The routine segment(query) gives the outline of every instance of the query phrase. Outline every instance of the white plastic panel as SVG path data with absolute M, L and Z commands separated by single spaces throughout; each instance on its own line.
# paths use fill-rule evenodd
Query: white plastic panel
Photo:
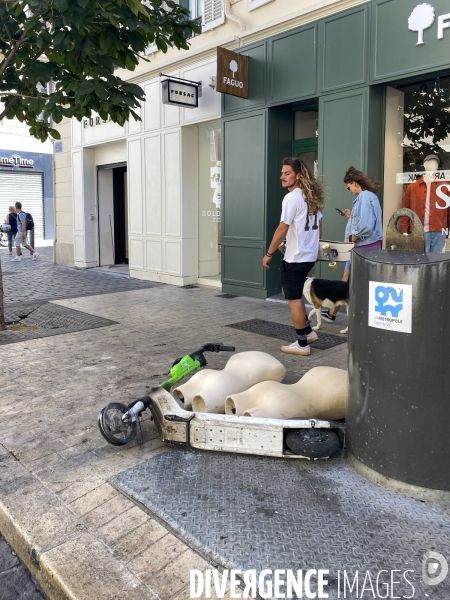
M 217 63 L 215 59 L 201 65 L 191 66 L 181 71 L 181 77 L 189 80 L 202 82 L 202 97 L 199 98 L 199 104 L 198 108 L 181 108 L 182 122 L 184 124 L 192 123 L 208 119 L 219 118 L 221 113 L 221 94 L 217 92 L 210 86 L 211 82 L 211 77 L 216 76 L 217 70 Z
M 75 148 L 81 146 L 82 142 L 82 123 L 73 117 L 71 121 L 72 129 L 72 147 Z
M 130 268 L 142 270 L 144 267 L 143 242 L 143 240 L 141 239 L 130 238 L 129 243 L 129 251 L 130 255 L 129 258 L 129 262 Z
M 127 169 L 128 177 L 129 219 L 129 234 L 143 234 L 143 229 L 142 218 L 143 213 L 142 190 L 142 177 L 141 154 L 141 138 L 130 141 L 128 144 L 128 154 Z
M 84 230 L 84 210 L 83 187 L 82 151 L 81 149 L 72 153 L 73 190 L 74 225 L 74 231 L 81 232 Z M 75 254 L 76 259 L 80 257 Z
M 181 275 L 181 252 L 180 241 L 169 241 L 165 240 L 165 272 L 178 275 Z
M 161 161 L 161 135 L 158 134 L 144 139 L 144 166 L 145 188 L 145 230 L 146 234 L 155 235 L 162 235 L 162 184 Z
M 159 272 L 163 270 L 162 259 L 162 240 L 154 239 L 146 239 L 146 269 Z
M 167 235 L 179 237 L 181 234 L 181 175 L 180 152 L 180 130 L 169 132 L 163 134 L 164 186 L 164 222 L 165 226 L 164 233 Z
M 144 121 L 144 131 L 159 129 L 161 126 L 161 95 L 159 79 L 156 79 L 144 85 L 144 89 L 146 97 L 146 101 L 143 103 Z

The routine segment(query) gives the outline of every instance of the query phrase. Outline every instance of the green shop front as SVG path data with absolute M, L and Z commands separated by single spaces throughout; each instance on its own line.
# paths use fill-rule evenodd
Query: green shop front
M 261 262 L 279 221 L 284 192 L 278 180 L 282 158 L 293 155 L 302 157 L 322 179 L 328 189 L 323 221 L 324 239 L 343 240 L 345 221 L 334 209 L 350 208 L 353 197 L 343 183 L 344 172 L 351 165 L 384 182 L 379 195 L 383 210 L 384 227 L 394 211 L 400 207 L 405 190 L 424 172 L 423 159 L 431 154 L 439 156 L 437 176 L 441 181 L 440 206 L 450 205 L 450 189 L 445 185 L 450 179 L 450 3 L 446 0 L 434 0 L 432 4 L 418 4 L 418 0 L 376 0 L 238 49 L 249 58 L 249 97 L 245 99 L 224 94 L 222 110 L 222 288 L 224 292 L 263 298 L 279 294 L 281 254 L 277 253 L 268 272 L 263 269 Z M 339 278 L 342 271 L 330 271 L 325 262 L 316 264 L 316 277 Z

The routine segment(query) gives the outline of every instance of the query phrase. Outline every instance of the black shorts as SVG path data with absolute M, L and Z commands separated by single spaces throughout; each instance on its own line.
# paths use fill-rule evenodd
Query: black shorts
M 289 263 L 283 260 L 281 270 L 281 279 L 283 291 L 286 300 L 295 300 L 302 299 L 303 293 L 303 289 L 305 281 L 309 272 L 313 267 L 315 263 L 314 262 L 294 263 Z

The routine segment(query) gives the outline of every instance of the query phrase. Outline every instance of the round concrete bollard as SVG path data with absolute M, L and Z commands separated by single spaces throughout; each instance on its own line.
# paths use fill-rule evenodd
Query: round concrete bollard
M 347 420 L 348 445 L 351 454 L 365 466 L 384 476 L 412 485 L 437 490 L 450 491 L 450 372 L 448 351 L 450 335 L 450 254 L 399 252 L 357 249 L 353 251 L 350 290 L 349 338 L 348 342 L 350 387 Z

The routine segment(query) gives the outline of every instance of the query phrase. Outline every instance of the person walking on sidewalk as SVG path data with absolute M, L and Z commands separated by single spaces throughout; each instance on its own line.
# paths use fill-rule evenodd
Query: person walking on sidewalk
M 8 241 L 8 247 L 9 249 L 8 256 L 12 256 L 12 252 L 13 240 L 15 239 L 17 232 L 17 220 L 16 211 L 14 206 L 9 206 L 9 212 L 5 219 L 5 223 L 10 225 L 10 229 L 7 233 Z
M 39 253 L 27 243 L 27 230 L 26 226 L 27 224 L 27 220 L 26 213 L 22 211 L 22 204 L 16 201 L 15 206 L 17 217 L 17 229 L 18 229 L 15 240 L 16 250 L 16 257 L 11 260 L 14 261 L 21 261 L 20 249 L 22 245 L 32 253 L 32 260 L 36 260 L 39 256 Z
M 381 249 L 382 236 L 382 215 L 380 203 L 376 194 L 379 188 L 379 183 L 368 177 L 363 173 L 352 166 L 347 169 L 344 178 L 344 182 L 347 186 L 347 190 L 357 197 L 352 204 L 352 210 L 344 209 L 344 215 L 348 220 L 345 232 L 345 242 L 355 242 L 355 247 L 367 249 Z M 329 309 L 322 309 L 322 317 L 331 322 L 335 321 L 339 306 Z M 350 261 L 347 261 L 342 279 L 342 281 L 349 281 L 351 265 Z
M 284 159 L 280 178 L 282 185 L 289 193 L 283 198 L 281 219 L 267 252 L 262 261 L 264 268 L 269 269 L 273 254 L 281 243 L 286 239 L 286 248 L 281 270 L 281 277 L 283 292 L 290 308 L 292 320 L 299 339 L 289 345 L 281 347 L 282 352 L 306 356 L 310 354 L 310 344 L 318 339 L 316 332 L 312 331 L 303 300 L 303 288 L 307 275 L 317 260 L 319 244 L 321 211 L 324 206 L 324 190 L 322 184 L 315 178 L 306 164 L 296 157 Z

